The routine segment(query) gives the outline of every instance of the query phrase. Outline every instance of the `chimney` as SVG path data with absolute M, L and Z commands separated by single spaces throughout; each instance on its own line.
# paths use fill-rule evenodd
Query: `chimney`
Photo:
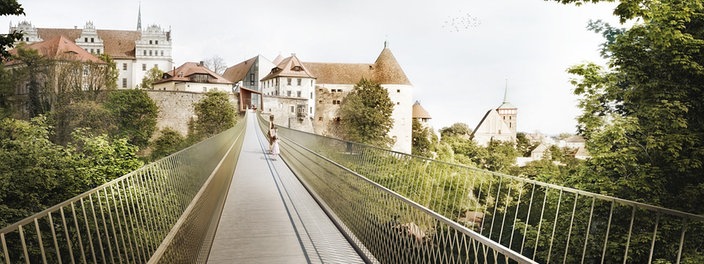
M 202 66 L 200 67 L 204 66 L 204 61 L 200 61 L 198 65 L 198 66 Z

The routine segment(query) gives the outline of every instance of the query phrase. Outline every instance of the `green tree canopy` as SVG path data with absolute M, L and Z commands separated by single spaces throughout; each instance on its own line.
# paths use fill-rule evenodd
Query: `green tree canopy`
M 412 154 L 424 157 L 433 157 L 433 152 L 438 141 L 437 137 L 430 128 L 423 126 L 418 119 L 413 119 L 412 124 Z
M 191 121 L 191 126 L 192 130 L 189 136 L 197 140 L 208 138 L 226 130 L 234 126 L 236 121 L 235 118 L 235 107 L 229 101 L 228 94 L 218 91 L 209 91 L 202 100 L 194 104 L 194 109 L 197 119 Z
M 9 34 L 0 34 L 0 63 L 4 62 L 10 55 L 6 50 L 13 47 L 15 41 L 19 40 L 22 36 L 22 32 L 9 32 Z M 25 15 L 24 11 L 21 5 L 15 0 L 0 0 L 0 16 L 15 15 Z
M 139 88 L 144 89 L 153 89 L 153 83 L 157 81 L 162 79 L 164 72 L 159 69 L 159 68 L 155 66 L 149 70 L 142 80 L 141 84 L 140 84 Z
M 389 97 L 387 90 L 370 80 L 362 79 L 357 83 L 349 94 L 344 98 L 338 111 L 340 118 L 340 132 L 342 137 L 346 140 L 387 147 L 395 141 L 387 135 L 393 125 L 392 115 L 394 104 Z
M 186 139 L 180 133 L 173 129 L 169 128 L 166 128 L 161 131 L 161 135 L 157 139 L 152 142 L 152 147 L 151 160 L 156 160 L 160 158 L 164 157 L 176 152 L 182 148 Z
M 155 102 L 149 97 L 146 91 L 133 89 L 127 90 L 118 90 L 110 92 L 105 103 L 105 108 L 109 110 L 117 124 L 118 136 L 127 138 L 130 143 L 142 148 L 147 146 L 150 138 L 156 129 L 157 118 L 159 109 Z
M 609 61 L 609 67 L 605 69 L 594 64 L 588 64 L 572 67 L 569 72 L 580 77 L 574 80 L 575 94 L 581 96 L 579 104 L 584 113 L 578 118 L 580 132 L 587 140 L 587 147 L 593 158 L 587 164 L 588 170 L 586 178 L 595 177 L 594 182 L 605 182 L 601 187 L 609 190 L 616 185 L 618 196 L 697 213 L 704 213 L 704 204 L 697 202 L 704 199 L 704 115 L 704 29 L 704 9 L 702 1 L 642 1 L 622 0 L 615 13 L 626 19 L 638 17 L 641 21 L 629 29 L 619 30 L 599 22 L 589 25 L 593 30 L 603 33 L 607 40 L 602 53 Z
M 468 125 L 464 123 L 454 123 L 449 127 L 445 127 L 439 130 L 441 137 L 446 137 L 459 136 L 464 138 L 468 138 L 470 137 L 472 133 L 472 129 L 470 129 Z

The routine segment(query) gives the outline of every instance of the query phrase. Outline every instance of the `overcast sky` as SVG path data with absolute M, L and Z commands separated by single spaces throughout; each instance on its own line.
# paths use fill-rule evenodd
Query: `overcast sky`
M 383 48 L 384 41 L 389 41 L 389 46 L 415 88 L 414 96 L 433 117 L 432 124 L 437 129 L 459 122 L 466 123 L 473 129 L 488 110 L 499 106 L 503 99 L 505 85 L 508 80 L 508 100 L 518 108 L 518 130 L 525 132 L 540 131 L 547 134 L 574 133 L 579 110 L 566 70 L 569 66 L 589 61 L 604 63 L 597 53 L 603 37 L 585 29 L 589 20 L 601 19 L 617 25 L 618 20 L 612 15 L 614 4 L 589 4 L 579 7 L 538 0 L 440 0 L 430 1 L 408 0 L 276 0 L 258 1 L 204 0 L 198 1 L 142 0 L 141 7 L 143 29 L 153 24 L 172 30 L 174 65 L 178 66 L 187 61 L 198 61 L 215 56 L 221 56 L 229 66 L 260 54 L 272 61 L 279 53 L 285 57 L 294 53 L 305 62 L 373 63 Z M 93 21 L 97 29 L 136 30 L 139 1 L 51 0 L 20 1 L 27 16 L 0 17 L 0 33 L 7 33 L 9 24 L 25 20 L 37 27 L 48 28 L 82 28 L 87 21 Z

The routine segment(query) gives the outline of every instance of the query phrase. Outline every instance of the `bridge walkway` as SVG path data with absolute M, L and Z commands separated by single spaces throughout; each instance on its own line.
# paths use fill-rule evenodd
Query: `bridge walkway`
M 319 206 L 280 157 L 269 155 L 267 138 L 258 130 L 255 113 L 248 113 L 244 142 L 238 162 L 208 259 L 208 263 L 364 263 L 360 257 Z

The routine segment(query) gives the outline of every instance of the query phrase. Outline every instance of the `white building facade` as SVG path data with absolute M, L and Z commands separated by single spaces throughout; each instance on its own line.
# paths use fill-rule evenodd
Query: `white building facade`
M 118 72 L 117 89 L 127 89 L 138 88 L 143 78 L 151 68 L 156 67 L 164 72 L 172 69 L 173 65 L 172 54 L 172 43 L 170 30 L 163 30 L 160 26 L 154 25 L 148 27 L 143 31 L 139 25 L 137 30 L 106 30 L 96 29 L 93 23 L 89 21 L 80 29 L 76 27 L 72 29 L 48 28 L 38 28 L 24 20 L 15 26 L 10 25 L 9 32 L 18 31 L 23 32 L 24 36 L 16 45 L 20 42 L 31 44 L 55 37 L 62 36 L 74 41 L 76 45 L 95 55 L 107 54 L 115 61 Z

